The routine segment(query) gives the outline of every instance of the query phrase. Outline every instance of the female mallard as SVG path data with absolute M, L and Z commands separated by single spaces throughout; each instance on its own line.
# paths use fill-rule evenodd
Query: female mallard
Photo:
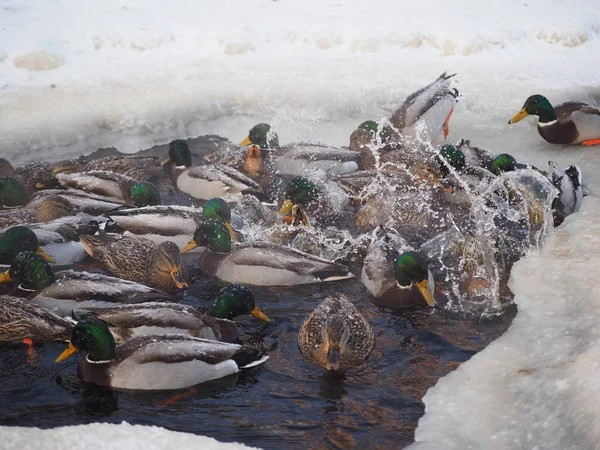
M 210 164 L 201 166 L 191 166 L 191 154 L 187 142 L 180 140 L 170 142 L 168 158 L 162 161 L 161 165 L 174 165 L 173 174 L 174 184 L 178 189 L 194 198 L 205 201 L 215 197 L 222 197 L 226 195 L 245 194 L 254 194 L 264 197 L 264 192 L 258 184 L 234 168 L 223 165 Z
M 39 199 L 34 199 L 26 205 L 22 207 L 5 210 L 0 211 L 0 229 L 16 225 L 49 222 L 56 219 L 64 217 L 72 213 L 73 209 L 69 202 L 58 196 L 45 195 Z
M 582 144 L 588 146 L 600 144 L 600 109 L 582 102 L 567 102 L 553 107 L 546 97 L 539 95 L 532 95 L 526 101 L 522 108 L 508 123 L 513 125 L 529 115 L 535 115 L 539 117 L 537 129 L 539 133 L 547 142 L 555 144 Z
M 74 324 L 74 321 L 61 317 L 46 309 L 31 303 L 30 301 L 24 298 L 2 295 L 0 298 L 0 342 L 21 342 L 25 340 L 30 340 L 36 342 L 42 342 L 59 340 L 64 341 L 68 341 Z
M 260 320 L 269 323 L 269 319 L 256 305 L 254 295 L 250 289 L 243 285 L 237 284 L 232 284 L 221 289 L 217 295 L 213 304 L 205 314 L 190 306 L 167 302 L 152 302 L 98 307 L 90 306 L 83 309 L 109 324 L 114 335 L 122 341 L 145 334 L 185 334 L 191 336 L 228 342 L 237 342 L 239 338 L 237 328 L 231 320 L 236 317 L 243 314 L 250 314 Z
M 436 303 L 434 296 L 435 282 L 424 258 L 419 254 L 401 237 L 396 233 L 381 226 L 373 232 L 371 242 L 364 263 L 361 280 L 370 293 L 376 298 L 376 303 L 389 308 L 420 306 L 427 306 L 434 307 Z
M 110 201 L 128 205 L 134 205 L 138 207 L 153 205 L 157 205 L 161 203 L 160 194 L 156 186 L 151 183 L 137 180 L 128 176 L 107 171 L 90 171 L 88 172 L 64 173 L 57 174 L 57 178 L 61 184 L 67 187 L 77 189 L 103 197 Z
M 166 241 L 158 245 L 147 239 L 104 234 L 94 236 L 86 235 L 80 236 L 80 241 L 86 252 L 93 258 L 101 261 L 108 272 L 114 276 L 144 284 L 148 286 L 168 292 L 175 292 L 188 286 L 187 279 L 187 267 L 182 260 L 179 250 L 176 244 L 170 241 Z
M 78 351 L 88 352 L 80 361 L 78 367 L 78 376 L 84 382 L 108 387 L 138 390 L 161 390 L 185 388 L 211 380 L 221 378 L 238 372 L 242 369 L 253 367 L 262 363 L 269 358 L 256 348 L 180 335 L 149 335 L 137 337 L 117 346 L 105 322 L 99 320 L 88 319 L 80 322 L 73 328 L 70 342 L 65 350 L 56 360 L 57 364 Z
M 448 75 L 445 71 L 437 80 L 408 96 L 400 108 L 393 113 L 389 120 L 390 124 L 390 131 L 393 139 L 407 141 L 414 144 L 415 140 L 430 142 L 437 139 L 442 131 L 445 139 L 449 132 L 449 121 L 457 102 L 458 90 L 450 88 L 450 79 L 457 74 Z
M 374 346 L 375 339 L 373 330 L 367 320 L 343 294 L 338 294 L 327 298 L 305 319 L 299 331 L 298 338 L 298 345 L 303 356 L 307 359 L 315 362 L 329 371 L 337 371 L 343 367 L 359 365 L 367 358 Z
M 0 264 L 11 264 L 16 256 L 20 253 L 26 251 L 34 252 L 42 256 L 46 261 L 55 262 L 54 258 L 43 251 L 39 244 L 36 234 L 28 228 L 21 226 L 16 226 L 8 229 L 0 236 Z
M 170 295 L 151 288 L 145 285 L 97 273 L 79 272 L 68 270 L 59 271 L 55 274 L 42 256 L 32 252 L 21 252 L 13 261 L 9 269 L 0 275 L 0 283 L 15 283 L 18 287 L 19 295 L 27 296 L 31 301 L 56 313 L 63 316 L 70 315 L 72 311 L 76 311 L 91 305 L 100 306 L 106 302 L 133 303 L 138 303 L 146 301 L 170 301 Z
M 210 220 L 200 224 L 196 230 L 192 239 L 180 252 L 184 253 L 202 244 L 207 247 L 200 259 L 200 270 L 206 275 L 231 283 L 238 282 L 253 285 L 269 286 L 286 285 L 292 285 L 339 280 L 353 277 L 346 266 L 313 256 L 285 246 L 264 242 L 241 243 L 232 246 L 229 233 L 223 224 Z

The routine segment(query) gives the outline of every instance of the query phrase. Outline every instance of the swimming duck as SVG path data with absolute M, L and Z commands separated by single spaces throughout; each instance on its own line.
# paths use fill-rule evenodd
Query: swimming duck
M 24 186 L 17 179 L 6 177 L 0 177 L 0 209 L 12 208 L 25 205 L 29 201 L 29 197 Z
M 303 356 L 330 371 L 337 371 L 345 367 L 359 365 L 366 359 L 374 347 L 375 339 L 373 329 L 366 319 L 344 295 L 336 294 L 325 299 L 304 321 L 298 333 L 298 345 Z
M 125 175 L 139 181 L 147 181 L 159 177 L 161 172 L 160 159 L 154 156 L 130 155 L 119 155 L 106 157 L 93 160 L 84 165 L 81 172 L 100 171 L 106 171 Z
M 105 275 L 99 273 L 79 272 L 72 270 L 65 270 L 59 271 L 55 274 L 42 256 L 32 252 L 21 252 L 13 261 L 9 269 L 0 275 L 0 283 L 13 283 L 18 286 L 19 295 L 27 296 L 33 302 L 62 316 L 66 316 L 84 307 L 94 305 L 100 306 L 107 302 L 132 303 L 138 303 L 146 301 L 170 301 L 170 295 L 142 284 Z
M 43 251 L 39 244 L 36 234 L 28 228 L 21 226 L 16 226 L 8 229 L 0 236 L 0 264 L 11 264 L 15 257 L 20 253 L 24 251 L 32 251 L 42 256 L 46 261 L 55 262 L 54 258 Z
M 442 131 L 445 139 L 449 132 L 449 121 L 457 102 L 458 90 L 450 88 L 450 79 L 457 74 L 448 75 L 445 71 L 438 79 L 408 96 L 402 105 L 392 115 L 389 120 L 391 135 L 394 140 L 407 142 L 422 141 L 430 142 L 436 140 Z
M 25 224 L 30 224 L 38 222 L 48 222 L 68 215 L 74 211 L 69 203 L 59 196 L 46 195 L 38 200 L 33 200 L 23 207 L 4 210 L 0 210 L 0 230 L 11 226 Z
M 271 150 L 280 148 L 277 133 L 272 130 L 271 125 L 264 123 L 259 123 L 251 128 L 246 139 L 245 139 L 238 145 L 243 146 L 249 146 L 253 144 L 258 146 L 262 149 L 266 149 Z
M 581 144 L 588 146 L 600 144 L 600 109 L 582 102 L 567 102 L 553 107 L 546 97 L 538 94 L 530 96 L 525 102 L 522 108 L 508 123 L 513 124 L 530 115 L 535 115 L 539 117 L 537 129 L 539 133 L 547 142 L 555 144 Z
M 36 342 L 42 342 L 59 340 L 62 341 L 68 341 L 74 324 L 74 321 L 61 317 L 46 309 L 32 303 L 28 299 L 4 295 L 0 295 L 0 342 L 21 342 L 26 339 Z
M 191 166 L 191 155 L 188 144 L 182 140 L 177 140 L 170 143 L 168 158 L 161 162 L 162 165 L 175 165 L 172 171 L 174 183 L 179 190 L 199 200 L 207 201 L 212 198 L 238 194 L 252 194 L 264 197 L 264 192 L 258 184 L 234 168 L 223 165 L 210 164 L 201 166 Z
M 188 287 L 187 276 L 187 268 L 181 258 L 180 252 L 176 244 L 170 241 L 165 241 L 158 245 L 147 239 L 114 235 L 103 234 L 94 236 L 82 235 L 80 241 L 86 252 L 93 258 L 102 262 L 107 271 L 115 276 L 140 283 L 167 292 L 173 292 Z
M 371 243 L 364 261 L 361 279 L 366 288 L 376 298 L 376 303 L 386 307 L 395 308 L 401 307 L 426 306 L 434 307 L 436 303 L 434 296 L 435 285 L 432 274 L 427 265 L 427 261 L 408 244 L 402 237 L 392 230 L 381 226 L 372 233 Z
M 242 369 L 257 366 L 269 358 L 255 348 L 181 335 L 150 335 L 135 337 L 122 344 L 117 346 L 108 326 L 101 320 L 86 319 L 78 323 L 72 330 L 70 342 L 64 352 L 56 359 L 56 363 L 60 363 L 78 351 L 88 352 L 78 365 L 78 376 L 84 382 L 108 387 L 138 390 L 161 390 L 185 388 L 211 380 L 221 378 L 238 372 Z
M 573 164 L 563 171 L 557 163 L 550 161 L 548 163 L 549 168 L 547 177 L 558 190 L 558 194 L 553 203 L 554 219 L 554 226 L 558 226 L 563 222 L 565 217 L 578 211 L 583 201 L 582 174 L 580 168 Z
M 200 245 L 207 247 L 200 259 L 200 269 L 205 275 L 232 283 L 236 282 L 264 286 L 293 285 L 346 279 L 353 277 L 346 266 L 328 261 L 288 247 L 267 242 L 240 243 L 232 246 L 231 239 L 226 227 L 223 224 L 210 220 L 201 223 L 196 230 L 192 239 L 180 252 L 184 253 Z
M 270 322 L 269 318 L 256 306 L 254 294 L 248 287 L 240 284 L 232 284 L 221 289 L 217 295 L 214 302 L 207 312 L 203 313 L 194 307 L 168 302 L 149 302 L 134 304 L 123 304 L 99 307 L 95 306 L 85 307 L 83 311 L 92 313 L 96 317 L 108 323 L 111 327 L 111 331 L 117 340 L 122 342 L 132 337 L 147 334 L 184 334 L 200 338 L 217 340 L 225 342 L 237 342 L 239 337 L 236 325 L 230 320 L 242 314 L 250 314 L 263 322 Z

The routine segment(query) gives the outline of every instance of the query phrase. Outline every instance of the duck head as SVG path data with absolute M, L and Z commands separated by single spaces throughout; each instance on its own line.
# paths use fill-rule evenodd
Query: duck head
M 139 182 L 132 186 L 130 190 L 130 195 L 132 199 L 133 203 L 136 207 L 141 207 L 157 205 L 161 205 L 161 199 L 159 191 L 157 187 L 152 183 L 144 181 L 145 182 Z
M 207 220 L 211 219 L 223 223 L 228 230 L 233 241 L 238 241 L 236 233 L 231 224 L 231 209 L 228 203 L 221 198 L 217 197 L 209 200 L 204 206 L 202 212 L 202 217 Z
M 5 264 L 11 264 L 17 255 L 22 252 L 33 252 L 38 254 L 43 257 L 46 261 L 55 262 L 54 258 L 43 251 L 39 244 L 36 234 L 27 227 L 19 226 L 8 228 L 5 233 L 0 236 L 0 263 Z
M 436 302 L 432 294 L 432 286 L 429 286 L 429 270 L 426 261 L 416 252 L 410 251 L 402 254 L 395 260 L 394 273 L 397 284 L 402 289 L 409 289 L 415 284 L 424 299 L 430 307 L 434 307 Z
M 54 283 L 55 279 L 52 271 L 49 265 L 42 255 L 32 252 L 26 251 L 18 254 L 14 259 L 9 269 L 0 275 L 0 283 L 11 282 L 20 284 L 20 288 L 25 290 L 36 291 L 44 288 Z
M 508 124 L 513 124 L 518 122 L 530 115 L 535 115 L 539 117 L 539 122 L 544 123 L 553 121 L 557 119 L 555 111 L 552 105 L 546 97 L 537 94 L 531 96 L 527 99 L 519 112 L 509 120 Z
M 21 206 L 26 204 L 29 200 L 25 187 L 16 179 L 7 177 L 0 177 L 0 208 Z
M 201 222 L 197 227 L 193 236 L 188 243 L 181 250 L 181 254 L 185 253 L 199 246 L 205 246 L 209 250 L 215 253 L 229 253 L 231 250 L 231 237 L 228 229 L 223 223 L 212 219 Z
M 277 134 L 273 131 L 270 125 L 266 123 L 260 123 L 251 128 L 246 139 L 239 144 L 242 146 L 249 146 L 253 144 L 257 145 L 263 149 L 279 149 L 279 143 Z
M 92 362 L 110 362 L 116 358 L 116 346 L 114 338 L 107 325 L 103 320 L 88 318 L 77 323 L 73 328 L 70 341 L 67 347 L 55 361 L 55 363 L 60 363 L 79 351 L 83 351 L 87 353 L 86 358 Z
M 190 153 L 189 147 L 186 141 L 179 139 L 170 142 L 169 147 L 168 158 L 162 161 L 161 164 L 162 166 L 169 165 L 173 165 L 176 167 L 184 166 L 185 167 L 190 167 L 192 164 L 191 151 Z
M 234 283 L 221 289 L 218 294 L 214 302 L 208 311 L 208 315 L 219 318 L 232 319 L 240 315 L 250 314 L 254 317 L 266 323 L 271 321 L 256 305 L 254 293 L 246 286 L 238 283 Z

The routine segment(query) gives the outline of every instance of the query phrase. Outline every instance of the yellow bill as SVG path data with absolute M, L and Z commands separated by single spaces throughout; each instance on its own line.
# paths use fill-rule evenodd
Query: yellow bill
M 47 261 L 53 263 L 57 262 L 56 261 L 52 256 L 44 252 L 42 248 L 38 246 L 36 253 L 40 255 Z
M 238 241 L 237 235 L 230 222 L 224 222 L 224 224 L 228 230 L 232 241 Z
M 252 141 L 250 139 L 248 135 L 239 145 L 242 146 L 248 146 L 252 145 Z
M 436 306 L 436 301 L 431 293 L 429 289 L 428 280 L 424 280 L 415 284 L 417 285 L 417 286 L 421 294 L 431 308 Z
M 170 157 L 166 158 L 165 160 L 161 161 L 160 165 L 163 166 L 164 166 L 171 163 L 172 161 Z
M 525 109 L 526 108 L 522 108 L 514 117 L 510 119 L 508 123 L 511 124 L 517 123 L 518 122 L 529 115 Z
M 293 208 L 293 204 L 291 200 L 290 199 L 286 199 L 283 204 L 279 212 L 281 215 L 286 216 L 291 214 Z
M 8 270 L 1 274 L 0 275 L 0 283 L 5 283 L 12 282 L 12 280 L 9 273 L 9 270 Z
M 77 348 L 73 346 L 71 342 L 69 342 L 67 348 L 59 355 L 55 361 L 55 363 L 59 363 L 65 360 L 78 351 L 78 349 Z
M 251 313 L 252 316 L 263 322 L 268 323 L 270 322 L 270 319 L 257 307 L 259 306 L 255 306 Z
M 183 254 L 193 249 L 198 247 L 198 245 L 195 241 L 193 237 L 181 250 L 180 253 Z
M 186 288 L 189 286 L 188 284 L 183 277 L 180 267 L 175 266 L 170 272 L 173 280 L 178 288 L 181 289 Z

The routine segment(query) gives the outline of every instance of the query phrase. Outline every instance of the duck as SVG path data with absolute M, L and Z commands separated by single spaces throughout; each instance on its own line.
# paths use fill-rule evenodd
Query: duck
M 155 185 L 149 182 L 137 180 L 128 176 L 108 171 L 104 171 L 94 170 L 95 171 L 68 173 L 61 173 L 57 174 L 57 178 L 61 184 L 69 188 L 78 189 L 90 193 L 98 195 L 112 202 L 140 207 L 152 205 L 157 205 L 161 203 L 160 193 Z
M 106 323 L 98 319 L 86 319 L 77 323 L 73 328 L 68 346 L 56 359 L 56 363 L 62 362 L 78 351 L 87 352 L 79 362 L 77 372 L 80 379 L 87 383 L 119 389 L 140 390 L 158 390 L 181 389 L 237 373 L 241 370 L 259 365 L 265 362 L 268 358 L 262 351 L 252 347 L 180 335 L 146 335 L 133 338 L 118 346 Z
M 4 209 L 17 207 L 25 205 L 29 200 L 29 196 L 25 188 L 21 182 L 14 178 L 6 177 L 0 177 L 0 209 Z
M 55 163 L 43 162 L 36 162 L 20 166 L 15 169 L 9 161 L 0 157 L 0 176 L 4 176 L 14 178 L 21 182 L 30 196 L 42 189 L 56 189 L 61 187 L 54 173 L 62 171 L 74 171 L 81 168 L 81 164 L 74 162 L 69 165 L 66 160 Z
M 101 262 L 109 273 L 114 276 L 140 283 L 165 292 L 175 292 L 188 287 L 188 270 L 182 259 L 177 245 L 169 240 L 157 245 L 149 239 L 138 238 L 104 233 L 100 235 L 84 235 L 80 236 L 80 242 L 86 252 L 91 257 Z
M 146 302 L 134 304 L 117 304 L 109 306 L 90 306 L 82 308 L 81 313 L 91 313 L 95 317 L 108 323 L 112 333 L 118 342 L 122 342 L 133 337 L 148 334 L 181 334 L 226 342 L 239 342 L 239 334 L 236 326 L 232 319 L 243 314 L 250 314 L 262 322 L 269 323 L 270 319 L 264 314 L 256 304 L 253 292 L 246 286 L 236 283 L 222 288 L 218 293 L 211 307 L 204 313 L 191 306 L 167 302 Z
M 343 294 L 337 293 L 328 297 L 315 308 L 303 322 L 298 333 L 298 346 L 303 357 L 314 362 L 329 371 L 338 371 L 345 368 L 359 365 L 367 359 L 375 344 L 375 338 L 373 330 L 366 318 L 357 309 Z
M 214 197 L 223 197 L 227 195 L 246 194 L 252 194 L 265 198 L 263 190 L 255 181 L 233 168 L 225 165 L 211 164 L 196 166 L 191 166 L 191 155 L 188 144 L 183 139 L 170 142 L 168 158 L 160 162 L 164 167 L 173 165 L 172 174 L 175 186 L 181 191 L 198 200 L 205 202 Z
M 538 132 L 543 139 L 552 144 L 581 144 L 585 146 L 591 146 L 600 144 L 600 109 L 583 102 L 577 102 L 571 101 L 563 103 L 554 107 L 547 98 L 542 95 L 537 94 L 528 97 L 520 111 L 509 120 L 508 124 L 515 124 L 530 115 L 538 116 Z
M 93 216 L 97 216 L 124 206 L 122 202 L 114 200 L 110 200 L 106 197 L 89 193 L 76 189 L 50 189 L 40 191 L 33 195 L 31 201 L 26 205 L 26 209 L 38 210 L 40 203 L 44 202 L 49 198 L 60 198 L 62 207 L 59 207 L 57 201 L 53 201 L 55 212 L 52 216 L 53 220 L 61 216 L 57 214 L 60 209 L 73 213 L 85 213 Z
M 261 149 L 272 150 L 279 149 L 280 147 L 278 135 L 272 128 L 270 124 L 264 123 L 255 124 L 249 131 L 248 136 L 238 145 L 243 146 L 258 145 Z
M 161 173 L 160 158 L 155 156 L 139 155 L 117 155 L 97 159 L 90 161 L 83 166 L 81 172 L 104 171 L 125 175 L 139 181 L 149 181 L 160 177 Z
M 37 253 L 47 261 L 52 263 L 56 262 L 52 256 L 48 254 L 40 247 L 36 234 L 28 228 L 23 226 L 17 226 L 6 229 L 0 236 L 0 264 L 11 264 L 16 256 L 20 253 L 25 251 L 29 251 Z
M 353 277 L 346 266 L 317 257 L 283 245 L 259 241 L 248 243 L 237 243 L 232 247 L 231 239 L 226 227 L 221 223 L 209 220 L 199 224 L 192 239 L 180 252 L 185 253 L 199 245 L 203 245 L 207 247 L 200 257 L 200 271 L 207 276 L 229 283 L 242 283 L 250 285 L 268 286 L 295 285 L 347 279 Z
M 374 151 L 382 152 L 386 150 L 386 144 L 390 143 L 391 137 L 389 129 L 382 124 L 372 120 L 368 120 L 361 123 L 350 135 L 349 149 L 360 153 L 360 165 L 363 170 L 368 170 L 376 168 L 378 162 Z
M 12 226 L 24 224 L 29 224 L 47 222 L 67 216 L 73 212 L 72 206 L 65 200 L 61 197 L 48 195 L 38 200 L 34 200 L 21 207 L 17 207 L 5 210 L 0 210 L 0 229 L 4 229 Z
M 570 165 L 566 170 L 562 170 L 558 164 L 553 161 L 548 161 L 549 168 L 547 176 L 551 182 L 558 190 L 558 196 L 554 199 L 552 207 L 554 214 L 554 227 L 559 226 L 567 216 L 576 212 L 580 209 L 584 196 L 582 184 L 582 173 L 580 168 L 575 165 Z
M 449 135 L 449 121 L 455 107 L 459 93 L 456 89 L 450 87 L 451 80 L 456 74 L 449 75 L 445 72 L 433 82 L 408 96 L 403 103 L 389 118 L 389 128 L 393 140 L 411 143 L 418 141 L 434 142 L 443 131 L 444 139 Z
M 405 239 L 392 229 L 381 226 L 373 232 L 367 254 L 365 258 L 360 280 L 374 298 L 376 304 L 389 308 L 412 307 L 436 307 L 436 301 L 434 297 L 435 283 L 431 271 L 425 258 L 411 247 Z
M 99 273 L 82 272 L 71 269 L 58 271 L 54 273 L 46 260 L 35 252 L 20 252 L 15 258 L 7 271 L 0 274 L 0 283 L 13 283 L 18 287 L 12 290 L 17 292 L 20 296 L 25 296 L 34 303 L 64 317 L 87 306 L 102 306 L 108 303 L 139 303 L 147 301 L 170 301 L 171 297 L 166 293 L 142 284 L 109 276 Z
M 64 341 L 68 341 L 70 337 L 75 321 L 68 318 L 64 318 L 21 297 L 16 297 L 8 295 L 0 295 L 0 342 L 25 342 L 29 344 L 33 342 Z
M 292 144 L 282 147 L 274 158 L 274 169 L 279 175 L 307 176 L 313 172 L 320 170 L 325 172 L 330 175 L 339 175 L 356 171 L 360 168 L 361 154 L 348 149 L 333 147 L 317 143 L 302 143 Z

